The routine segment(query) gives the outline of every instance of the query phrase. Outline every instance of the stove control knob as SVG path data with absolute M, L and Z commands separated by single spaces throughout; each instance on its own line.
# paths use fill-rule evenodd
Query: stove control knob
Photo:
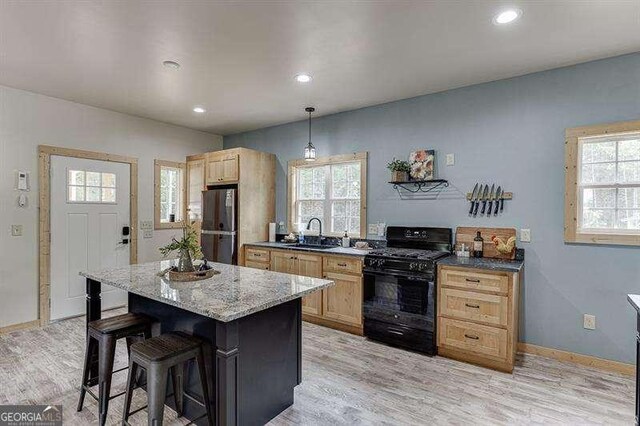
M 385 263 L 385 260 L 381 259 L 379 259 L 377 264 L 378 268 L 383 268 Z
M 410 263 L 409 267 L 410 271 L 411 269 L 412 271 L 417 269 L 418 268 L 418 264 L 414 263 Z

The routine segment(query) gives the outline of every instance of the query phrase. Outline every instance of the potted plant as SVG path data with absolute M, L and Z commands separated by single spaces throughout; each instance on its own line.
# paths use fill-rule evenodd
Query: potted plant
M 198 240 L 196 231 L 188 224 L 185 223 L 182 229 L 183 231 L 183 236 L 179 241 L 172 237 L 172 242 L 165 246 L 160 248 L 159 250 L 164 257 L 175 251 L 179 251 L 178 263 L 176 269 L 177 272 L 191 272 L 196 271 L 192 260 L 202 258 L 202 252 Z
M 408 174 L 410 170 L 410 166 L 408 162 L 402 160 L 398 160 L 394 158 L 392 162 L 388 163 L 387 167 L 392 173 L 391 181 L 396 182 L 404 182 L 408 180 Z

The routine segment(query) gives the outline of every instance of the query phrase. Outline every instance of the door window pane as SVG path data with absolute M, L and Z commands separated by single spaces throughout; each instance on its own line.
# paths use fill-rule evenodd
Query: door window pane
M 116 175 L 112 173 L 107 173 L 79 170 L 68 170 L 68 191 L 67 202 L 74 203 L 116 203 Z M 109 191 L 105 194 L 105 187 L 109 187 Z

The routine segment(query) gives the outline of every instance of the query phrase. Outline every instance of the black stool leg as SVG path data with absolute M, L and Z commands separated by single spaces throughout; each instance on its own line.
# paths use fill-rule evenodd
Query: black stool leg
M 181 417 L 183 413 L 184 399 L 183 391 L 184 387 L 184 364 L 177 364 L 170 368 L 172 379 L 173 389 L 177 415 L 179 417 Z
M 198 368 L 203 395 L 203 400 L 205 407 L 209 426 L 213 426 L 213 417 L 211 409 L 211 403 L 209 399 L 208 388 L 208 383 L 206 374 L 206 370 L 204 360 L 204 356 L 203 349 L 204 348 L 200 347 L 196 360 Z
M 168 370 L 166 366 L 158 363 L 152 363 L 149 367 L 147 374 L 148 411 L 148 426 L 162 426 L 163 422 L 164 404 L 166 396 L 166 393 Z
M 78 412 L 82 411 L 83 407 L 83 403 L 85 398 L 86 392 L 85 386 L 87 386 L 89 379 L 91 366 L 91 362 L 96 346 L 97 341 L 88 335 L 87 336 L 87 341 L 83 371 L 82 379 L 81 383 L 80 396 L 77 408 Z
M 128 420 L 131 404 L 132 399 L 133 391 L 135 387 L 136 378 L 136 374 L 138 369 L 138 365 L 130 359 L 129 364 L 128 376 L 127 381 L 125 397 L 123 411 L 123 425 Z
M 115 351 L 116 342 L 114 338 L 110 336 L 102 336 L 102 337 L 99 347 L 99 402 L 100 408 L 99 412 L 100 420 L 100 426 L 104 426 L 106 423 L 109 401 Z

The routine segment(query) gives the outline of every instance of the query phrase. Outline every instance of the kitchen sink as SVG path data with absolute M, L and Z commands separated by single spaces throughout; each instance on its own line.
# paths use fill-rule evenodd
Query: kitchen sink
M 298 243 L 293 246 L 295 247 L 313 249 L 323 249 L 321 250 L 328 249 L 336 248 L 339 246 L 326 245 L 310 244 Z

